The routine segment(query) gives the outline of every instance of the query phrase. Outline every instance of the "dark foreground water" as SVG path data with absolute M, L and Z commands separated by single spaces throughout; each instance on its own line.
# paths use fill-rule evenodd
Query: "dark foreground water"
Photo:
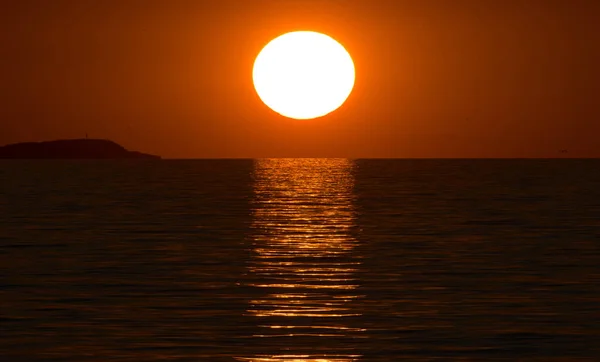
M 357 361 L 442 360 L 480 361 L 493 359 L 553 361 L 600 360 L 600 160 L 421 160 L 267 159 L 255 160 L 61 162 L 3 161 L 0 165 L 0 361 L 280 361 L 340 362 Z

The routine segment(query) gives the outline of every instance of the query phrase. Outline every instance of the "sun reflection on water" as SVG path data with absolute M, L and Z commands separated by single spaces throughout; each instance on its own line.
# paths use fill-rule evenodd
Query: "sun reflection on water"
M 239 358 L 246 361 L 345 362 L 358 360 L 361 356 L 354 350 L 353 341 L 363 336 L 364 329 L 352 325 L 360 314 L 352 309 L 352 302 L 360 297 L 357 292 L 358 282 L 355 276 L 361 262 L 354 251 L 357 241 L 352 235 L 355 224 L 355 215 L 353 207 L 353 162 L 345 159 L 262 159 L 255 162 L 255 198 L 253 208 L 253 256 L 248 268 L 252 286 L 257 290 L 256 297 L 249 302 L 248 315 L 256 320 L 259 332 L 251 337 L 269 342 L 265 344 L 270 350 L 250 358 Z

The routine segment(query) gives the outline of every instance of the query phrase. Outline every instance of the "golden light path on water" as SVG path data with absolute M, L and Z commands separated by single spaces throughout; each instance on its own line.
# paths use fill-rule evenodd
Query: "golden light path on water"
M 353 205 L 353 161 L 343 159 L 264 159 L 255 161 L 255 193 L 253 223 L 253 258 L 247 269 L 252 281 L 251 286 L 259 289 L 258 297 L 249 302 L 248 315 L 256 320 L 260 332 L 251 337 L 269 342 L 265 345 L 273 350 L 250 357 L 240 357 L 239 360 L 258 362 L 342 362 L 357 361 L 360 357 L 351 342 L 362 337 L 364 330 L 352 325 L 351 321 L 361 315 L 350 306 L 359 296 L 356 290 L 358 286 L 355 275 L 361 263 L 353 251 L 358 241 L 352 235 L 355 224 L 355 213 Z

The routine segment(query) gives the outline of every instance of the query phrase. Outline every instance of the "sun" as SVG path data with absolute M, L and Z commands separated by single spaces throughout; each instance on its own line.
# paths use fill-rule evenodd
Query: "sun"
M 263 102 L 274 111 L 286 117 L 297 119 L 310 119 L 323 116 L 339 108 L 346 100 L 352 91 L 355 80 L 355 70 L 353 61 L 350 55 L 342 45 L 332 38 L 324 34 L 310 31 L 297 31 L 284 34 L 274 39 L 263 48 L 256 58 L 253 69 L 253 80 L 256 91 Z

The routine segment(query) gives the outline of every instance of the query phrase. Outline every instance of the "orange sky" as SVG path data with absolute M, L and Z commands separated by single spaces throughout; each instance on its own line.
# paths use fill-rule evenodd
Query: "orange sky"
M 0 74 L 2 81 L 2 103 L 0 109 L 0 143 L 84 137 L 109 138 L 130 149 L 177 158 L 242 157 L 559 157 L 558 149 L 568 148 L 572 157 L 600 157 L 600 3 L 592 0 L 462 1 L 343 0 L 161 1 L 22 0 L 4 4 L 0 16 Z M 260 101 L 252 86 L 253 58 L 270 39 L 293 29 L 323 31 L 341 42 L 353 56 L 357 72 L 355 89 L 343 107 L 323 118 L 306 121 L 288 120 L 271 111 Z

